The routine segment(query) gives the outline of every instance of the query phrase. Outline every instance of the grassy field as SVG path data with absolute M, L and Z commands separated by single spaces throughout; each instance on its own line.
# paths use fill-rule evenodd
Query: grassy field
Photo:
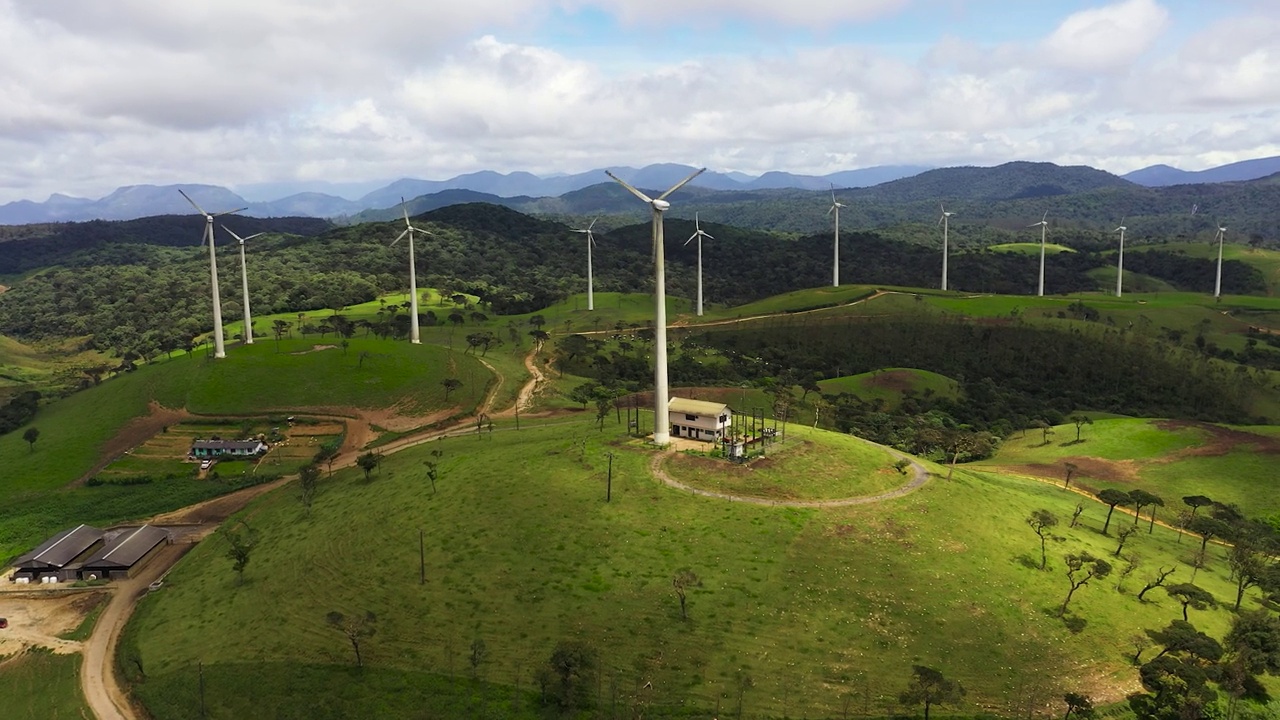
M 1223 260 L 1237 260 L 1253 266 L 1263 273 L 1270 289 L 1268 294 L 1274 296 L 1280 289 L 1280 252 L 1232 243 L 1226 243 L 1223 247 Z M 1192 257 L 1216 260 L 1218 249 L 1216 243 L 1170 243 L 1150 246 L 1135 246 L 1131 249 L 1138 252 L 1157 250 L 1169 252 L 1180 252 Z
M 1017 242 L 992 245 L 987 248 L 994 252 L 999 252 L 1021 254 L 1033 254 L 1038 255 L 1041 248 L 1041 244 L 1037 242 Z M 1051 243 L 1045 243 L 1044 247 L 1046 255 L 1057 254 L 1065 252 L 1077 252 L 1073 249 L 1062 245 Z
M 690 486 L 727 494 L 777 500 L 810 500 L 833 499 L 876 494 L 907 483 L 910 478 L 892 467 L 896 458 L 883 449 L 852 437 L 792 424 L 786 429 L 786 443 L 769 449 L 767 457 L 758 459 L 746 465 L 730 465 L 721 460 L 681 453 L 672 457 L 666 464 L 666 470 L 674 479 Z
M 970 689 L 961 712 L 1019 713 L 1028 706 L 1055 713 L 1066 689 L 1116 701 L 1137 687 L 1128 637 L 1181 615 L 1178 606 L 1156 592 L 1143 604 L 1131 595 L 1156 565 L 1180 561 L 1190 548 L 1164 527 L 1129 541 L 1143 563 L 1121 594 L 1113 581 L 1092 583 L 1076 594 L 1067 624 L 1054 615 L 1066 592 L 1063 552 L 1112 553 L 1115 540 L 1098 534 L 1105 508 L 1089 500 L 1080 528 L 1060 527 L 1050 550 L 1049 572 L 1037 571 L 1039 544 L 1022 519 L 1042 507 L 1065 519 L 1080 498 L 1050 485 L 961 469 L 951 482 L 936 479 L 916 493 L 885 504 L 818 511 L 771 508 L 701 498 L 666 488 L 648 476 L 649 452 L 617 439 L 615 424 L 600 433 L 585 420 L 432 443 L 444 453 L 437 494 L 431 493 L 422 469 L 428 447 L 397 453 L 366 484 L 354 470 L 325 481 L 309 517 L 289 489 L 264 497 L 241 515 L 259 537 L 243 586 L 235 580 L 221 540 L 202 543 L 169 575 L 165 589 L 144 599 L 122 649 L 126 664 L 140 658 L 148 677 L 136 690 L 158 719 L 187 717 L 196 692 L 196 661 L 204 662 L 213 717 L 240 717 L 234 708 L 252 707 L 259 717 L 349 716 L 386 699 L 387 687 L 399 688 L 395 703 L 430 707 L 435 676 L 448 676 L 453 688 L 467 686 L 469 647 L 480 638 L 489 650 L 477 674 L 485 681 L 528 690 L 535 670 L 561 639 L 582 639 L 597 648 L 603 672 L 595 692 L 602 704 L 629 708 L 639 695 L 651 716 L 735 706 L 737 678 L 749 675 L 754 685 L 742 695 L 743 717 L 836 717 L 845 700 L 871 714 L 895 713 L 912 664 L 936 665 Z M 363 647 L 367 668 L 354 674 L 350 645 L 323 619 L 334 609 L 349 615 L 375 612 L 377 632 Z M 1196 582 L 1223 600 L 1230 594 L 1220 549 Z M 689 619 L 682 620 L 670 578 L 686 566 L 702 578 L 689 594 Z M 1217 637 L 1226 630 L 1228 611 L 1196 612 L 1195 624 Z M 604 503 L 606 451 L 613 452 L 613 501 Z M 418 533 L 424 537 L 426 583 L 418 579 Z M 290 695 L 280 690 L 295 678 L 310 691 Z
M 824 394 L 850 393 L 865 401 L 881 401 L 889 408 L 895 408 L 900 404 L 905 393 L 912 392 L 918 396 L 926 394 L 939 397 L 958 397 L 959 389 L 955 381 L 945 376 L 925 370 L 906 368 L 887 368 L 873 372 L 835 378 L 819 382 L 819 386 Z
M 81 694 L 79 683 L 79 670 L 82 657 L 78 654 L 55 654 L 43 649 L 26 651 L 17 657 L 0 663 L 0 696 L 3 700 L 3 716 L 8 720 L 80 720 L 93 717 Z
M 1280 497 L 1272 491 L 1276 459 L 1280 445 L 1273 428 L 1251 428 L 1233 429 L 1136 419 L 1108 419 L 1082 427 L 1082 442 L 1075 443 L 1076 426 L 1070 424 L 1056 427 L 1047 444 L 1041 431 L 1029 430 L 1025 435 L 1008 438 L 995 456 L 976 465 L 1000 468 L 1063 481 L 1066 461 L 1078 465 L 1080 473 L 1072 483 L 1084 488 L 1099 489 L 1104 487 L 1141 488 L 1164 498 L 1168 509 L 1161 511 L 1169 521 L 1183 507 L 1180 498 L 1195 494 L 1206 495 L 1220 502 L 1238 504 L 1251 516 L 1266 517 L 1280 513 Z

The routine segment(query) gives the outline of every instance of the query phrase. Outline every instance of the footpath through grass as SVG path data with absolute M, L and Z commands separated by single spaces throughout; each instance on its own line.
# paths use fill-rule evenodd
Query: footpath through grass
M 1056 712 L 1063 692 L 1079 690 L 1111 702 L 1138 688 L 1128 637 L 1181 616 L 1180 607 L 1156 590 L 1141 604 L 1131 594 L 1159 564 L 1178 563 L 1194 549 L 1163 527 L 1134 537 L 1125 550 L 1142 556 L 1139 569 L 1117 593 L 1114 578 L 1089 584 L 1073 598 L 1068 624 L 1055 616 L 1067 588 L 1061 555 L 1082 550 L 1109 557 L 1116 540 L 1099 534 L 1106 508 L 1087 500 L 1082 526 L 1064 527 L 1080 497 L 1045 484 L 959 470 L 954 481 L 934 480 L 916 493 L 887 503 L 819 511 L 763 507 L 697 497 L 664 487 L 648 476 L 649 451 L 618 439 L 612 421 L 600 433 L 587 419 L 514 429 L 504 422 L 490 438 L 458 437 L 389 456 L 368 483 L 357 470 L 326 478 L 309 515 L 292 487 L 261 498 L 241 515 L 259 538 L 243 584 L 238 584 L 219 537 L 201 544 L 170 574 L 165 589 L 144 599 L 122 647 L 122 666 L 141 664 L 148 674 L 136 691 L 158 719 L 187 717 L 197 689 L 196 663 L 217 680 L 206 687 L 212 718 L 229 718 L 251 706 L 261 718 L 362 715 L 395 684 L 407 706 L 434 707 L 427 675 L 467 676 L 471 643 L 482 639 L 487 651 L 478 668 L 483 680 L 525 690 L 560 640 L 579 639 L 596 648 L 603 671 L 592 695 L 606 707 L 645 704 L 648 717 L 734 707 L 743 676 L 753 681 L 743 695 L 743 717 L 836 716 L 846 700 L 872 714 L 894 714 L 913 663 L 937 666 L 970 689 L 961 713 L 1017 714 L 1030 705 Z M 364 674 L 353 673 L 351 644 L 324 620 L 330 611 L 376 615 L 376 634 L 363 644 Z M 1039 543 L 1023 520 L 1040 507 L 1065 520 L 1049 546 L 1049 572 L 1038 571 Z M 1232 594 L 1220 548 L 1196 581 L 1224 602 Z M 695 571 L 702 583 L 688 592 L 689 619 L 682 619 L 671 577 L 683 567 Z M 1194 613 L 1195 624 L 1216 637 L 1225 633 L 1230 613 L 1217 610 Z M 443 453 L 435 495 L 423 466 L 432 449 Z M 607 452 L 614 452 L 612 502 L 604 502 Z M 418 580 L 420 532 L 425 550 L 425 584 Z M 307 693 L 281 690 L 302 675 Z

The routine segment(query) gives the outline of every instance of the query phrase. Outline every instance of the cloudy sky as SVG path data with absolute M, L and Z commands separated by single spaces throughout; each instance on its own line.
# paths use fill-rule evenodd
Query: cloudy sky
M 814 174 L 885 164 L 992 165 L 1015 159 L 1088 164 L 1121 173 L 1159 162 L 1191 170 L 1280 152 L 1280 3 L 1275 0 L 554 0 L 230 0 L 186 2 L 167 0 L 0 1 L 0 200 L 44 199 L 53 191 L 94 198 L 126 184 L 204 182 L 242 188 L 259 182 L 364 182 L 408 176 L 435 179 L 483 169 L 573 173 L 601 166 L 677 162 L 752 173 L 775 169 Z

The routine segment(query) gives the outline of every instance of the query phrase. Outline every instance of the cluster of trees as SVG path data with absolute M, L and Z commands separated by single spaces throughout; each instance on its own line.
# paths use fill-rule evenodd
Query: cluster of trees
M 26 390 L 18 393 L 0 407 L 0 435 L 6 434 L 30 422 L 36 415 L 41 396 L 39 392 L 31 390 Z

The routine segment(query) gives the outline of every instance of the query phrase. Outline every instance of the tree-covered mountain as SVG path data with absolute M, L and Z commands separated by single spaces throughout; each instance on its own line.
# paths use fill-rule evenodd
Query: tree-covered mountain
M 1154 165 L 1130 172 L 1121 177 L 1144 186 L 1155 187 L 1182 184 L 1191 184 L 1246 181 L 1280 173 L 1280 156 L 1246 160 L 1197 171 L 1186 171 L 1163 164 Z

